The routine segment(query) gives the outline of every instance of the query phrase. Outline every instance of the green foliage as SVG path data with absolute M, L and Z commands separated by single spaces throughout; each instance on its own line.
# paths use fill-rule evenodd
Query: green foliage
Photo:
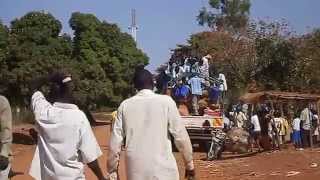
M 246 27 L 249 19 L 250 8 L 251 6 L 250 0 L 209 0 L 209 4 L 211 8 L 211 10 L 207 10 L 207 8 L 203 8 L 201 9 L 197 18 L 199 24 L 203 26 L 206 25 L 211 28 L 215 29 L 216 27 L 218 30 L 222 29 L 227 30 L 233 32 L 238 32 L 242 29 Z
M 1 21 L 0 22 L 0 68 L 2 73 L 0 73 L 0 82 L 3 82 L 1 83 L 0 84 L 0 91 L 4 91 L 7 90 L 7 86 L 8 86 L 6 79 L 7 79 L 6 75 L 8 74 L 8 69 L 6 61 L 7 56 L 8 52 L 8 48 L 9 36 L 8 32 L 9 32 L 7 28 L 3 25 Z
M 24 16 L 11 22 L 10 30 L 0 23 L 0 65 L 1 69 L 0 76 L 0 92 L 8 96 L 13 104 L 25 106 L 29 105 L 29 81 L 37 77 L 42 76 L 59 69 L 66 69 L 71 72 L 75 83 L 75 96 L 78 104 L 83 108 L 96 108 L 102 106 L 114 106 L 133 92 L 131 84 L 131 77 L 136 66 L 140 64 L 148 64 L 148 58 L 141 50 L 137 49 L 135 42 L 130 35 L 121 32 L 117 25 L 99 21 L 93 14 L 85 14 L 77 12 L 72 14 L 70 21 L 70 25 L 74 31 L 74 37 L 72 38 L 67 34 L 61 34 L 62 24 L 50 14 L 41 12 L 30 12 Z
M 61 30 L 61 23 L 50 14 L 38 12 L 30 12 L 21 18 L 13 21 L 12 20 L 9 41 L 9 52 L 7 60 L 8 69 L 10 72 L 8 75 L 8 81 L 9 85 L 6 94 L 10 97 L 12 102 L 18 104 L 28 104 L 28 95 L 30 95 L 28 86 L 30 81 L 35 78 L 48 73 L 48 72 L 62 67 L 70 61 L 71 49 L 72 42 L 65 36 L 60 37 L 59 34 Z
M 305 35 L 300 38 L 297 38 L 292 40 L 295 45 L 297 48 L 297 65 L 298 63 L 297 73 L 296 80 L 297 78 L 296 84 L 296 88 L 300 88 L 302 90 L 306 91 L 310 91 L 318 93 L 320 93 L 320 29 L 316 29 L 312 33 Z
M 87 93 L 88 101 L 95 102 L 101 101 L 102 104 L 107 105 L 112 105 L 117 104 L 126 97 L 130 95 L 133 91 L 131 84 L 131 80 L 135 67 L 142 64 L 145 65 L 148 63 L 148 58 L 141 50 L 137 49 L 134 41 L 130 35 L 121 32 L 117 25 L 105 22 L 101 22 L 91 14 L 73 13 L 70 21 L 70 25 L 74 31 L 75 46 L 74 47 L 73 57 L 80 63 L 90 64 L 96 67 L 92 69 L 83 69 L 88 72 L 83 74 L 82 79 L 86 80 L 91 87 L 98 86 L 93 83 L 102 79 L 106 80 L 100 84 L 101 88 L 97 87 L 93 94 Z M 97 74 L 97 76 L 86 76 L 90 74 Z M 83 89 L 84 86 L 78 87 Z

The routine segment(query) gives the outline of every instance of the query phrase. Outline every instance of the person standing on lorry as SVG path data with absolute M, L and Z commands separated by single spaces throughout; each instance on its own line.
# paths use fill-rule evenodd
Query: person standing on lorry
M 199 106 L 198 102 L 200 97 L 202 94 L 202 85 L 204 82 L 203 78 L 201 78 L 197 75 L 193 76 L 188 82 L 189 83 L 191 87 L 192 101 L 193 114 L 197 116 L 199 115 Z
M 176 162 L 173 154 L 170 135 L 174 138 L 175 145 L 182 154 L 185 163 L 186 171 L 185 176 L 190 179 L 194 179 L 195 175 L 192 152 L 192 147 L 189 136 L 183 122 L 180 117 L 176 104 L 170 96 L 156 94 L 151 90 L 153 89 L 152 74 L 148 71 L 144 69 L 137 69 L 133 79 L 134 85 L 138 92 L 136 95 L 122 102 L 118 109 L 117 117 L 115 121 L 109 144 L 110 148 L 107 161 L 108 167 L 109 178 L 117 179 L 121 148 L 124 143 L 125 148 L 127 173 L 128 180 L 179 180 L 179 174 Z

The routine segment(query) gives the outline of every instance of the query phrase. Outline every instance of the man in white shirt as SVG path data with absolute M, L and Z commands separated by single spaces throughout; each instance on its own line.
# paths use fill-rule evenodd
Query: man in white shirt
M 236 119 L 236 126 L 239 128 L 244 128 L 245 123 L 246 125 L 247 119 L 247 118 L 245 114 L 240 110 L 237 111 L 239 112 L 237 112 L 235 117 Z
M 36 127 L 38 134 L 38 143 L 32 163 L 30 171 L 30 175 L 37 180 L 84 180 L 84 163 L 88 164 L 98 178 L 101 180 L 105 179 L 99 166 L 97 159 L 102 153 L 93 133 L 88 120 L 83 112 L 73 103 L 72 92 L 72 83 L 71 76 L 66 76 L 61 73 L 56 73 L 48 78 L 41 78 L 34 81 L 32 87 L 35 93 L 32 96 L 31 103 L 36 122 Z M 49 103 L 44 96 L 39 90 L 42 85 L 47 82 L 51 82 L 52 84 L 50 93 L 54 104 Z
M 304 148 L 310 147 L 311 143 L 311 132 L 312 114 L 309 108 L 308 109 L 308 104 L 306 104 L 304 109 L 302 111 L 300 115 L 300 119 L 302 122 L 302 132 L 301 130 L 302 138 L 302 143 Z
M 11 167 L 11 165 L 10 161 L 12 156 L 11 152 L 12 136 L 12 114 L 10 104 L 6 97 L 0 95 L 0 139 L 1 143 L 0 150 L 0 180 L 7 180 L 8 178 Z
M 205 56 L 201 59 L 202 61 L 202 62 L 199 68 L 200 68 L 200 72 L 204 78 L 209 78 L 209 60 L 212 59 L 212 56 L 209 54 Z
M 124 143 L 125 147 L 127 174 L 128 180 L 179 180 L 179 174 L 176 162 L 172 152 L 171 135 L 174 139 L 175 144 L 179 151 L 182 153 L 186 168 L 186 177 L 193 178 L 195 174 L 194 169 L 191 143 L 183 122 L 180 117 L 178 110 L 175 103 L 170 96 L 163 95 L 159 95 L 152 92 L 153 85 L 152 80 L 152 74 L 148 71 L 144 69 L 138 69 L 134 76 L 134 83 L 135 87 L 139 92 L 134 96 L 122 102 L 119 108 L 111 136 L 110 145 L 110 150 L 108 153 L 108 171 L 111 177 L 116 178 L 119 164 L 121 147 Z
M 258 116 L 256 110 L 254 110 L 253 115 L 251 118 L 252 129 L 251 136 L 252 134 L 252 139 L 250 143 L 251 145 L 251 151 L 253 151 L 253 150 L 254 142 L 258 148 L 259 153 L 261 149 L 260 143 L 261 137 L 261 128 Z

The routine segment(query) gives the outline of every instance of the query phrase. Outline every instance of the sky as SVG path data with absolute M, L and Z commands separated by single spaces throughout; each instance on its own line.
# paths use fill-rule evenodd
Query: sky
M 189 36 L 194 33 L 203 31 L 207 29 L 198 25 L 196 19 L 199 11 L 202 7 L 207 5 L 208 0 L 0 0 L 0 18 L 5 24 L 9 24 L 11 20 L 18 18 L 30 11 L 37 10 L 44 10 L 49 12 L 62 22 L 63 26 L 63 32 L 71 34 L 73 33 L 68 24 L 72 12 L 94 13 L 100 20 L 105 20 L 111 23 L 117 23 L 123 32 L 129 32 L 128 27 L 131 23 L 130 13 L 132 8 L 136 9 L 138 29 L 137 41 L 139 46 L 150 58 L 148 69 L 153 71 L 161 64 L 167 61 L 170 56 L 170 49 L 175 48 L 177 44 L 181 44 L 185 43 Z M 318 11 L 320 4 L 320 0 L 252 0 L 252 4 L 250 16 L 255 19 L 270 19 L 279 20 L 283 18 L 287 20 L 292 28 L 299 34 L 309 32 L 314 28 L 320 27 L 320 11 Z

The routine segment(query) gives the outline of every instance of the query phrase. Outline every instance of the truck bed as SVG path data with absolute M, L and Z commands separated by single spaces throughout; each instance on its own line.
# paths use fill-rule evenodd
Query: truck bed
M 223 128 L 223 126 L 217 126 L 213 124 L 216 124 L 211 122 L 215 120 L 213 119 L 220 119 L 223 117 L 204 116 L 181 116 L 181 118 L 184 122 L 190 138 L 192 140 L 207 141 L 211 141 L 212 137 L 212 135 L 211 131 L 216 128 Z M 204 125 L 207 120 L 209 122 L 209 126 L 204 126 Z

